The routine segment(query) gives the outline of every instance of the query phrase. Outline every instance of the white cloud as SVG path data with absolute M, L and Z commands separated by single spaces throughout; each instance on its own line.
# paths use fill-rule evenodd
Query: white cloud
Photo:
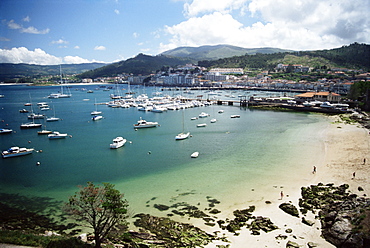
M 79 49 L 81 48 L 77 45 L 73 48 L 75 49 Z
M 16 29 L 20 31 L 22 33 L 39 34 L 46 34 L 50 32 L 50 29 L 48 28 L 43 30 L 39 30 L 36 28 L 32 26 L 27 27 L 23 27 L 23 26 L 14 22 L 14 20 L 10 20 L 7 24 L 9 29 Z
M 19 47 L 17 48 L 13 48 L 8 50 L 4 49 L 0 49 L 0 63 L 25 63 L 30 64 L 49 65 L 53 65 L 65 63 L 68 64 L 85 63 L 100 62 L 104 63 L 105 62 L 94 60 L 90 61 L 90 60 L 82 58 L 78 56 L 66 56 L 62 58 L 51 55 L 46 53 L 46 52 L 39 48 L 34 49 L 33 51 L 28 49 L 24 47 Z
M 24 47 L 20 47 L 18 48 L 13 48 L 9 50 L 4 49 L 0 49 L 0 62 L 3 63 L 19 63 L 38 64 L 43 65 L 60 64 L 62 61 L 62 59 L 52 55 L 46 53 L 46 52 L 39 48 L 37 48 L 32 51 L 31 51 Z
M 120 11 L 116 9 L 114 11 L 118 16 L 120 13 Z
M 370 19 L 367 14 L 369 5 L 368 0 L 349 1 L 345 0 L 328 0 L 324 1 L 318 0 L 193 0 L 184 3 L 184 14 L 187 20 L 172 26 L 166 26 L 164 32 L 171 37 L 168 43 L 160 43 L 160 50 L 162 51 L 181 46 L 193 46 L 223 44 L 227 44 L 245 47 L 274 47 L 299 50 L 326 49 L 356 42 L 368 43 L 370 39 Z M 252 17 L 246 21 L 246 17 Z M 245 17 L 241 18 L 244 13 Z
M 100 50 L 101 51 L 106 50 L 106 47 L 102 46 L 97 46 L 93 49 L 96 50 Z
M 60 39 L 56 41 L 52 41 L 52 44 L 67 44 L 70 42 Z
M 85 63 L 89 63 L 91 62 L 87 59 L 84 59 L 78 56 L 65 56 L 63 59 L 64 63 L 69 64 L 78 64 Z
M 246 2 L 250 1 L 248 0 L 194 0 L 190 3 L 185 3 L 184 6 L 184 11 L 186 16 L 192 17 L 196 16 L 200 14 L 203 14 L 215 12 L 228 13 L 233 10 L 238 9 L 242 9 Z
M 27 16 L 21 20 L 25 21 L 23 22 L 30 22 L 30 20 L 31 20 L 29 16 Z
M 134 38 L 138 38 L 140 36 L 139 33 L 135 32 L 132 34 Z

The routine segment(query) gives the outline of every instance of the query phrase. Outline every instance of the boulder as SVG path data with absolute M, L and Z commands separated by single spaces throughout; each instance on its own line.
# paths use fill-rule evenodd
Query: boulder
M 293 205 L 289 203 L 283 203 L 279 205 L 279 208 L 283 210 L 285 212 L 293 216 L 298 217 L 299 217 L 299 213 L 297 208 Z

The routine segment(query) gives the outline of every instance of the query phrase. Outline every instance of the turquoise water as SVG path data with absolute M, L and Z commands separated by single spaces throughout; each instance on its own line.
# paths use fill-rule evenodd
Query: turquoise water
M 321 154 L 322 150 L 320 131 L 327 123 L 326 117 L 314 114 L 251 110 L 232 106 L 214 106 L 184 109 L 185 129 L 191 132 L 192 138 L 176 142 L 175 135 L 182 131 L 182 110 L 157 113 L 139 111 L 135 108 L 111 108 L 100 104 L 97 109 L 103 111 L 104 120 L 92 122 L 90 112 L 95 110 L 94 102 L 109 102 L 109 96 L 113 91 L 104 91 L 96 86 L 71 86 L 72 97 L 63 99 L 47 99 L 47 95 L 58 91 L 59 87 L 0 86 L 0 91 L 5 97 L 0 99 L 0 127 L 12 128 L 16 133 L 0 136 L 0 149 L 5 150 L 11 146 L 32 147 L 41 151 L 27 156 L 0 160 L 0 193 L 7 193 L 34 196 L 47 196 L 65 202 L 71 194 L 77 190 L 76 185 L 84 185 L 87 181 L 114 183 L 125 195 L 134 211 L 153 211 L 145 207 L 147 201 L 155 197 L 165 202 L 182 192 L 192 192 L 192 201 L 197 202 L 209 195 L 221 200 L 228 201 L 241 195 L 233 195 L 243 187 L 252 187 L 254 183 L 272 178 L 276 173 L 288 175 L 301 166 L 310 166 L 320 158 L 311 154 Z M 19 129 L 20 123 L 28 122 L 26 114 L 18 112 L 31 99 L 35 108 L 36 102 L 47 102 L 53 110 L 41 112 L 51 116 L 55 114 L 63 120 L 56 122 L 41 122 L 46 125 L 46 129 L 55 130 L 73 136 L 60 140 L 50 140 L 45 136 L 36 134 L 38 129 Z M 148 121 L 158 121 L 161 127 L 134 131 L 133 125 L 141 117 Z M 121 149 L 109 149 L 109 145 L 116 136 L 123 136 L 129 141 Z M 192 121 L 190 117 L 197 116 L 202 112 L 208 112 L 211 117 Z M 155 88 L 135 88 L 136 93 L 146 92 L 150 97 Z M 200 155 L 196 160 L 189 157 L 195 151 L 199 151 Z M 247 92 L 261 96 L 277 93 L 255 92 Z M 195 124 L 207 122 L 207 128 L 197 128 Z M 78 90 L 82 88 L 93 89 L 94 93 Z M 234 114 L 240 114 L 240 119 L 229 118 Z M 215 123 L 210 123 L 212 116 L 219 120 Z M 218 109 L 223 109 L 224 113 L 218 114 Z M 164 92 L 172 95 L 180 92 Z M 235 95 L 244 93 L 236 91 Z M 40 161 L 40 166 L 35 165 Z

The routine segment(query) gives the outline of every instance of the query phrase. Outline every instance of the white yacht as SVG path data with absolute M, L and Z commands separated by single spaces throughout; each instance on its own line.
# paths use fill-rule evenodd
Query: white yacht
M 49 137 L 47 138 L 52 139 L 59 139 L 66 138 L 68 134 L 66 133 L 63 134 L 56 131 L 55 131 L 47 136 Z
M 42 125 L 41 123 L 29 122 L 30 123 L 25 123 L 20 125 L 20 128 L 37 128 L 42 126 Z
M 135 129 L 140 128 L 147 128 L 154 127 L 158 126 L 158 122 L 149 122 L 140 118 L 141 119 L 137 122 L 138 123 L 133 125 Z
M 204 118 L 209 116 L 210 115 L 204 112 L 202 112 L 199 116 L 199 118 Z
M 34 148 L 22 148 L 14 146 L 15 147 L 12 147 L 7 150 L 2 152 L 2 157 L 4 158 L 20 156 L 30 154 L 34 151 Z
M 103 117 L 104 116 L 98 115 L 94 115 L 92 118 L 93 121 L 101 120 Z
M 113 143 L 110 144 L 110 148 L 112 149 L 116 149 L 121 147 L 124 146 L 127 141 L 127 140 L 122 137 L 115 137 L 117 138 L 113 139 Z

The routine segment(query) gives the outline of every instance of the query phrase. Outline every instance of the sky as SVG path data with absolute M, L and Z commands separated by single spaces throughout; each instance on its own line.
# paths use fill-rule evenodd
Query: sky
M 336 48 L 356 42 L 370 44 L 370 0 L 365 0 L 0 0 L 0 63 L 23 63 L 49 65 L 98 62 L 110 63 L 128 59 L 134 57 L 140 53 L 154 55 L 177 47 L 227 44 L 247 48 L 270 47 L 302 51 L 328 49 Z

